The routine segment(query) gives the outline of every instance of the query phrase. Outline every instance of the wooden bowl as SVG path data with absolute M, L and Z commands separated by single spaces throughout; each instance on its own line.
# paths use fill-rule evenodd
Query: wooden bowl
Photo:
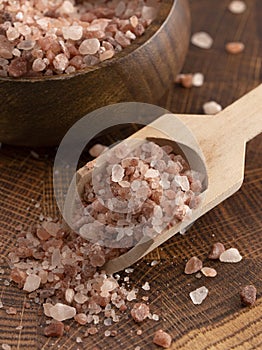
M 135 101 L 156 104 L 173 81 L 183 65 L 188 47 L 190 32 L 190 12 L 187 0 L 163 0 L 158 18 L 150 26 L 142 37 L 136 40 L 127 48 L 110 60 L 104 62 L 96 67 L 79 71 L 73 74 L 49 77 L 33 78 L 0 78 L 0 142 L 17 145 L 34 146 L 48 146 L 57 145 L 67 131 L 75 122 L 88 113 L 103 106 L 120 102 Z

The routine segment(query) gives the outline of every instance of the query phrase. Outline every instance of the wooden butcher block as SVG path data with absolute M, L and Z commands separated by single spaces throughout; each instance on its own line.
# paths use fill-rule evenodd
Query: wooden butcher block
M 49 349 L 72 350 L 80 349 L 123 350 L 134 350 L 137 346 L 144 350 L 154 350 L 159 348 L 152 343 L 154 332 L 159 329 L 167 331 L 173 338 L 172 350 L 245 350 L 262 348 L 262 170 L 262 134 L 247 144 L 247 149 L 244 184 L 238 192 L 202 217 L 190 228 L 186 235 L 176 235 L 134 265 L 134 271 L 130 276 L 131 285 L 140 287 L 148 281 L 152 289 L 148 292 L 151 311 L 161 316 L 159 321 L 148 320 L 138 326 L 130 317 L 125 318 L 111 329 L 118 329 L 117 337 L 104 337 L 105 326 L 96 336 L 84 338 L 85 327 L 80 327 L 69 321 L 70 329 L 64 337 L 56 339 L 47 338 L 42 334 L 46 318 L 43 314 L 42 307 L 37 305 L 28 309 L 24 307 L 25 294 L 12 283 L 8 286 L 10 271 L 5 258 L 16 241 L 17 233 L 16 228 L 21 224 L 25 229 L 38 221 L 40 213 L 54 217 L 59 215 L 53 195 L 52 182 L 52 169 L 55 152 L 49 149 L 34 150 L 39 156 L 27 149 L 2 145 L 0 156 L 0 296 L 3 306 L 0 310 L 0 346 L 7 343 L 12 349 L 23 350 Z M 205 50 L 191 45 L 189 51 L 183 72 L 203 72 L 206 81 L 202 87 L 186 89 L 175 84 L 165 95 L 160 104 L 172 113 L 201 114 L 203 103 L 214 99 L 224 108 L 260 84 L 262 80 L 261 64 L 262 50 L 262 2 L 258 0 L 246 0 L 247 8 L 243 14 L 232 14 L 227 9 L 230 0 L 211 1 L 207 0 L 192 0 L 190 3 L 192 15 L 192 32 L 207 31 L 215 39 L 211 49 Z M 240 263 L 232 264 L 209 261 L 207 258 L 211 245 L 216 242 L 222 242 L 226 248 L 236 247 L 244 258 Z M 197 256 L 210 266 L 216 268 L 218 275 L 214 278 L 197 278 L 193 275 L 185 275 L 183 271 L 187 260 L 193 256 Z M 254 307 L 243 307 L 240 301 L 239 292 L 242 286 L 253 284 L 257 289 L 257 301 Z M 208 296 L 201 305 L 194 305 L 189 297 L 189 292 L 205 285 L 209 290 Z M 244 53 L 236 55 L 226 53 L 224 48 L 225 42 L 241 40 L 245 45 Z M 124 130 L 108 136 L 108 143 L 127 135 Z M 6 308 L 13 306 L 17 309 L 17 315 L 7 315 Z M 76 337 L 81 337 L 84 343 L 76 343 Z M 159 261 L 157 265 L 151 266 L 153 260 Z M 142 335 L 137 335 L 137 329 L 142 329 Z

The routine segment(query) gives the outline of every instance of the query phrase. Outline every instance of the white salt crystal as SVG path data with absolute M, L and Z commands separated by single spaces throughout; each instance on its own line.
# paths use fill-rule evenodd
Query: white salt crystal
M 65 299 L 70 305 L 73 302 L 75 293 L 73 289 L 72 288 L 68 288 L 67 290 L 66 288 L 65 295 Z
M 50 313 L 50 309 L 54 306 L 50 303 L 45 303 L 44 305 L 43 303 L 44 313 L 47 317 L 51 317 Z
M 76 339 L 76 343 L 82 343 L 83 341 L 81 337 L 77 337 Z
M 124 176 L 125 172 L 121 165 L 117 164 L 115 164 L 112 169 L 112 181 L 114 182 L 118 182 L 122 181 L 122 180 Z
M 220 112 L 222 109 L 221 104 L 220 106 L 217 102 L 213 101 L 209 101 L 209 102 L 204 103 L 203 108 L 205 114 L 210 115 L 214 115 Z
M 205 49 L 209 49 L 212 47 L 213 41 L 212 37 L 207 33 L 202 31 L 203 32 L 198 32 L 193 34 L 191 38 L 191 43 L 196 46 Z
M 148 282 L 145 282 L 145 283 L 142 287 L 143 290 L 148 291 L 150 290 L 150 286 Z
M 2 344 L 2 349 L 5 350 L 11 350 L 11 346 L 5 343 Z
M 25 291 L 26 291 L 30 293 L 38 289 L 40 285 L 41 281 L 41 279 L 38 275 L 32 274 L 28 276 L 27 276 L 23 289 Z
M 58 321 L 64 321 L 73 318 L 76 314 L 76 310 L 75 308 L 61 303 L 57 303 L 56 305 L 51 307 L 49 311 L 50 311 L 50 317 Z
M 225 251 L 220 255 L 219 260 L 222 262 L 233 263 L 237 263 L 241 261 L 242 259 L 242 257 L 238 250 L 239 249 L 234 248 L 230 248 Z
M 201 73 L 195 73 L 193 76 L 192 81 L 192 85 L 195 87 L 199 87 L 203 85 L 204 81 L 204 75 Z
M 233 1 L 229 4 L 228 8 L 231 12 L 235 14 L 239 14 L 243 13 L 246 9 L 247 7 L 245 2 L 243 1 L 235 0 L 237 1 Z
M 0 299 L 0 309 L 3 308 L 3 303 Z
M 207 297 L 208 293 L 208 289 L 204 286 L 201 287 L 189 293 L 190 297 L 192 301 L 195 305 L 200 305 L 204 300 Z
M 128 292 L 127 297 L 127 301 L 131 301 L 136 299 L 136 297 L 137 291 L 135 290 L 131 290 L 133 291 Z
M 152 320 L 157 321 L 159 321 L 159 315 L 155 314 L 152 315 Z
M 135 40 L 136 39 L 136 35 L 132 32 L 129 30 L 125 33 L 125 34 L 128 39 Z
M 125 268 L 125 273 L 129 274 L 134 272 L 134 269 L 132 268 L 127 268 L 126 270 Z
M 157 265 L 159 262 L 157 260 L 153 260 L 150 265 L 152 266 L 152 267 Z

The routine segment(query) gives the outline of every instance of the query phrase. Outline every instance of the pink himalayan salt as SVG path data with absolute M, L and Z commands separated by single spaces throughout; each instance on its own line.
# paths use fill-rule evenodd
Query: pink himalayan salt
M 32 274 L 28 276 L 27 275 L 23 289 L 23 290 L 28 292 L 30 293 L 38 289 L 41 283 L 41 279 L 38 275 Z
M 75 321 L 81 325 L 86 325 L 88 322 L 88 318 L 86 314 L 82 313 L 78 314 L 74 317 Z
M 76 313 L 76 309 L 75 308 L 61 303 L 57 303 L 56 305 L 51 307 L 49 311 L 51 317 L 57 321 L 64 321 L 75 317 Z
M 94 146 L 89 149 L 89 153 L 91 156 L 95 158 L 102 154 L 107 148 L 107 146 L 100 144 L 95 144 Z
M 220 255 L 225 251 L 225 248 L 223 244 L 219 242 L 217 242 L 213 244 L 210 252 L 208 258 L 214 260 L 219 259 Z
M 213 268 L 208 267 L 204 267 L 201 269 L 201 273 L 202 272 L 204 276 L 209 277 L 215 277 L 217 275 L 217 271 Z
M 23 50 L 28 51 L 33 49 L 35 45 L 35 41 L 31 40 L 23 40 L 25 41 L 20 41 L 20 42 L 17 46 L 17 47 L 19 50 Z
M 154 343 L 159 346 L 163 348 L 169 348 L 171 346 L 172 342 L 172 337 L 167 333 L 162 330 L 158 330 L 154 335 L 153 342 Z
M 242 259 L 242 257 L 238 250 L 235 248 L 230 248 L 221 253 L 219 259 L 221 262 L 232 263 L 237 263 L 241 261 Z
M 35 60 L 34 61 L 32 65 L 32 69 L 37 72 L 39 72 L 45 70 L 46 66 L 47 66 L 43 59 L 42 58 L 38 58 Z
M 12 52 L 14 45 L 11 44 L 4 35 L 0 35 L 0 56 L 1 58 L 10 59 L 13 57 Z
M 100 42 L 98 39 L 94 38 L 92 39 L 87 39 L 83 41 L 79 47 L 79 50 L 80 54 L 85 55 L 93 55 L 97 53 L 100 47 Z
M 112 169 L 112 181 L 114 182 L 118 182 L 122 181 L 125 172 L 121 165 L 117 164 L 115 164 Z
M 83 34 L 83 28 L 84 27 L 80 26 L 72 25 L 74 26 L 67 27 L 63 27 L 62 30 L 63 36 L 65 40 L 69 39 L 74 40 L 76 41 L 81 39 Z
M 61 54 L 63 53 L 56 55 L 53 61 L 54 68 L 60 71 L 64 71 L 68 65 L 69 63 L 69 61 L 65 54 Z
M 184 274 L 192 274 L 197 272 L 201 270 L 203 266 L 203 265 L 202 261 L 198 258 L 194 256 L 195 257 L 190 258 L 186 264 L 184 272 L 186 273 Z
M 62 337 L 64 333 L 64 324 L 62 322 L 58 321 L 52 321 L 51 323 L 44 328 L 44 335 L 48 337 Z
M 134 321 L 139 323 L 145 320 L 149 316 L 150 312 L 149 308 L 146 304 L 142 303 L 136 303 L 133 307 L 131 311 L 131 315 L 134 320 Z

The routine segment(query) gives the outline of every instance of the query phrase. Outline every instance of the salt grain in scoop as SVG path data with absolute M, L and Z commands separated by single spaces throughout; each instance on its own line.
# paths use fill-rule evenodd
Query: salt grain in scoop
M 208 294 L 208 289 L 204 286 L 201 287 L 189 293 L 190 297 L 192 301 L 195 305 L 199 305 L 204 301 Z
M 213 40 L 211 36 L 208 33 L 204 32 L 196 32 L 198 33 L 194 33 L 191 38 L 191 43 L 196 46 L 200 48 L 206 49 L 210 49 L 211 48 L 213 44 Z
M 221 262 L 232 263 L 237 263 L 241 261 L 242 259 L 242 257 L 238 250 L 235 248 L 231 248 L 225 251 L 220 255 L 219 259 Z

